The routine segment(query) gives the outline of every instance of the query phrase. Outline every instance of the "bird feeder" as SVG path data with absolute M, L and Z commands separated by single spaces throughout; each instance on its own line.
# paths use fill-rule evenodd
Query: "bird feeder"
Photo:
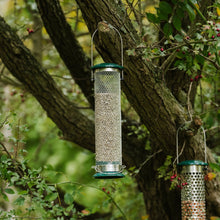
M 92 36 L 91 49 L 91 62 L 92 80 L 94 80 L 95 113 L 95 143 L 96 163 L 95 167 L 96 173 L 94 176 L 96 178 L 120 178 L 125 176 L 122 173 L 124 167 L 122 164 L 121 122 L 121 94 L 120 81 L 123 77 L 123 52 L 122 39 L 120 34 L 117 29 L 111 26 L 119 35 L 121 40 L 121 65 L 113 63 L 104 63 L 93 65 L 93 40 L 94 36 L 98 29 L 94 32 Z
M 206 148 L 205 133 L 203 128 L 202 127 L 204 134 L 204 138 L 205 158 L 205 162 L 198 160 L 190 160 L 179 162 L 178 157 L 179 159 L 178 150 L 178 138 L 177 139 L 177 164 L 181 170 L 181 174 L 182 178 L 181 177 L 183 188 L 182 186 L 181 193 L 181 208 L 182 220 L 194 220 L 192 219 L 201 220 L 206 220 L 206 215 L 205 192 L 205 171 L 207 168 L 208 162 L 207 164 L 206 153 Z M 178 134 L 177 132 L 177 138 Z

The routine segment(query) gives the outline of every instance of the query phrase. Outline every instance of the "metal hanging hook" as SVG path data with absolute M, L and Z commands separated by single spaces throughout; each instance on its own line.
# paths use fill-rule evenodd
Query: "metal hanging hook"
M 123 40 L 121 35 L 119 31 L 115 27 L 110 24 L 109 24 L 106 22 L 108 25 L 108 27 L 116 31 L 119 36 L 120 40 L 121 48 L 120 47 L 121 51 L 121 66 L 123 67 Z M 98 30 L 98 27 L 93 33 L 91 39 L 91 66 L 92 68 L 94 64 L 93 57 L 93 41 L 94 37 Z M 91 71 L 91 79 L 93 82 L 94 78 L 94 74 L 92 69 Z M 125 78 L 123 76 L 123 68 L 122 70 L 121 74 L 121 79 Z
M 179 164 L 179 157 L 178 146 L 179 148 L 178 143 L 178 137 L 179 131 L 185 124 L 184 122 L 184 124 L 180 126 L 177 130 L 176 139 L 176 156 L 177 164 Z M 203 132 L 204 147 L 205 161 L 206 164 L 207 162 L 207 156 L 206 141 L 206 136 L 205 131 L 202 125 L 201 128 Z

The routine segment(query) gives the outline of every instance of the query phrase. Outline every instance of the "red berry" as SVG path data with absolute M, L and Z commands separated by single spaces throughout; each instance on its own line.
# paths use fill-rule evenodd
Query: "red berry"
M 13 96 L 17 93 L 16 90 L 14 90 L 9 94 L 12 96 Z
M 199 76 L 198 74 L 195 78 L 195 81 L 197 81 L 199 77 Z
M 25 99 L 23 98 L 22 97 L 21 102 L 25 102 Z
M 214 39 L 215 37 L 213 34 L 211 38 Z
M 180 176 L 178 179 L 179 180 L 181 180 Z
M 202 75 L 199 75 L 199 78 L 202 78 Z
M 185 54 L 185 51 L 183 51 L 182 54 Z
M 171 179 L 174 179 L 175 178 L 174 174 L 172 177 L 171 175 Z
M 33 29 L 27 28 L 27 30 L 29 34 L 34 32 Z
M 218 29 L 217 27 L 216 31 L 220 31 L 219 27 Z
M 182 183 L 182 186 L 186 185 L 184 184 L 186 183 Z
M 186 183 L 185 181 L 185 185 L 188 185 L 187 181 Z
M 190 82 L 193 82 L 193 78 L 192 79 L 191 77 Z
M 175 50 L 178 52 L 181 50 L 179 49 Z
M 23 92 L 22 94 L 21 92 L 20 97 L 23 98 L 24 96 Z
M 220 37 L 220 33 L 219 34 L 218 32 L 217 37 Z
M 213 22 L 213 25 L 215 25 L 215 22 Z
M 105 192 L 106 190 L 103 186 L 102 190 Z
M 110 194 L 109 190 L 107 193 L 108 194 Z
M 208 56 L 211 56 L 211 52 L 208 52 Z
M 165 50 L 162 48 L 159 50 L 162 52 Z
M 189 40 L 191 38 L 188 36 L 186 36 L 186 39 Z

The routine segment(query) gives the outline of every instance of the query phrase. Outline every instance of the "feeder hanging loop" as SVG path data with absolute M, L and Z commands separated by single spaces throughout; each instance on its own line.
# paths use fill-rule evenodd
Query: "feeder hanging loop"
M 116 31 L 116 32 L 119 36 L 120 40 L 120 44 L 121 56 L 121 66 L 123 67 L 123 41 L 122 37 L 119 31 L 115 27 L 110 24 L 108 24 L 108 27 Z M 98 27 L 93 33 L 91 39 L 91 67 L 93 67 L 94 63 L 94 59 L 93 55 L 94 57 L 93 50 L 93 40 L 95 36 L 95 35 L 98 31 Z M 91 73 L 91 81 L 94 81 L 94 73 L 92 68 Z M 123 80 L 124 79 L 123 68 L 121 71 L 121 80 Z M 107 23 L 106 20 L 105 23 Z
M 179 130 L 186 124 L 181 125 L 177 130 L 176 137 L 176 154 L 177 164 L 179 164 L 179 155 L 180 157 L 178 150 L 179 146 L 178 141 Z M 204 149 L 205 159 L 205 163 L 207 163 L 207 156 L 206 141 L 206 136 L 205 131 L 202 125 L 201 128 L 203 132 Z

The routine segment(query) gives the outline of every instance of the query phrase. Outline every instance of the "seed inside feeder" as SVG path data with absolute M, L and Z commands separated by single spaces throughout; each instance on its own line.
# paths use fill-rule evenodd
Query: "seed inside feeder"
M 96 140 L 96 162 L 102 161 L 109 162 L 116 162 L 121 165 L 121 126 L 120 119 L 121 121 L 120 102 L 120 98 L 118 94 L 112 93 L 95 93 L 95 120 L 96 128 L 95 126 Z

